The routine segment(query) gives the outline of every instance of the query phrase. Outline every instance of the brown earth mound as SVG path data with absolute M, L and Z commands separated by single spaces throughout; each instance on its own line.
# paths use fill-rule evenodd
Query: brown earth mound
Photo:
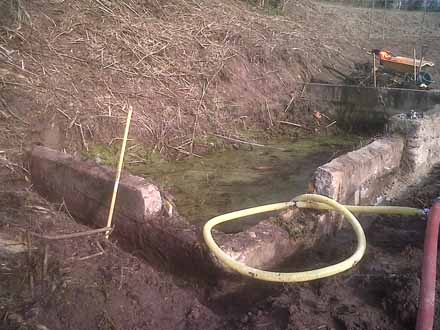
M 410 12 L 388 12 L 385 21 L 380 11 L 372 13 L 365 9 L 324 5 L 309 1 L 288 1 L 281 15 L 268 15 L 267 10 L 259 10 L 241 1 L 196 1 L 176 0 L 164 2 L 152 1 L 50 1 L 46 0 L 30 1 L 9 0 L 2 4 L 0 31 L 1 121 L 14 130 L 2 130 L 2 139 L 9 148 L 35 141 L 60 149 L 65 148 L 69 151 L 85 149 L 96 143 L 110 143 L 124 120 L 128 104 L 135 108 L 132 135 L 138 143 L 162 152 L 184 153 L 206 151 L 214 138 L 210 133 L 219 133 L 252 139 L 256 129 L 284 130 L 297 135 L 323 130 L 314 121 L 311 103 L 303 98 L 303 81 L 344 79 L 324 67 L 331 67 L 347 74 L 354 70 L 354 64 L 370 61 L 367 51 L 371 48 L 384 46 L 411 56 L 413 46 L 419 42 L 420 14 Z M 431 43 L 426 58 L 438 54 L 436 16 L 427 15 L 425 22 L 426 30 L 423 41 Z M 293 126 L 279 126 L 278 120 L 286 120 L 309 127 L 309 130 Z M 386 22 L 386 30 L 380 28 Z

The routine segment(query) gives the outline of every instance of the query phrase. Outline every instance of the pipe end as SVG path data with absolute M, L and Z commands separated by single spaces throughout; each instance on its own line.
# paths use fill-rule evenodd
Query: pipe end
M 428 216 L 430 211 L 430 208 L 425 208 L 424 210 L 423 208 L 424 215 L 427 219 Z

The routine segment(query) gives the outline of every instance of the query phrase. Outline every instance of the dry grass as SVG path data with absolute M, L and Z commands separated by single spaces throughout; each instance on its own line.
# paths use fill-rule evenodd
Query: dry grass
M 323 63 L 346 71 L 351 69 L 354 62 L 368 60 L 363 39 L 369 32 L 367 11 L 360 11 L 341 25 L 337 21 L 342 15 L 336 10 L 325 9 L 311 2 L 288 2 L 285 9 L 289 16 L 269 16 L 239 1 L 219 1 L 173 0 L 168 2 L 124 0 L 84 0 L 72 2 L 47 1 L 28 1 L 20 6 L 23 13 L 31 13 L 32 25 L 26 24 L 13 29 L 3 28 L 0 38 L 0 56 L 7 60 L 0 68 L 5 101 L 17 116 L 28 122 L 38 123 L 39 134 L 27 138 L 44 140 L 48 125 L 56 125 L 61 131 L 55 142 L 58 148 L 83 149 L 94 143 L 108 143 L 121 132 L 128 104 L 135 108 L 132 135 L 140 143 L 147 145 L 160 152 L 167 151 L 183 155 L 205 151 L 210 132 L 241 138 L 250 129 L 276 129 L 281 119 L 308 126 L 313 120 L 310 104 L 301 98 L 302 82 L 323 74 Z M 31 98 L 32 113 L 26 110 L 17 95 L 17 90 Z M 320 24 L 313 24 L 316 18 Z
M 8 25 L 15 25 L 18 29 L 24 24 L 31 24 L 31 18 L 23 3 L 23 0 L 4 0 L 0 5 L 0 9 L 2 20 L 7 20 Z

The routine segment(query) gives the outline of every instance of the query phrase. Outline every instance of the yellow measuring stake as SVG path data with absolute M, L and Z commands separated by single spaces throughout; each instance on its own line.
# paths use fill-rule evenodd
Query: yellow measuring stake
M 108 228 L 111 228 L 116 199 L 122 170 L 125 152 L 130 126 L 132 114 L 133 110 L 131 105 L 129 107 L 127 118 L 124 135 L 122 145 L 116 176 L 113 192 L 112 198 L 109 211 L 107 225 Z M 105 236 L 107 240 L 110 235 L 110 231 L 108 231 Z

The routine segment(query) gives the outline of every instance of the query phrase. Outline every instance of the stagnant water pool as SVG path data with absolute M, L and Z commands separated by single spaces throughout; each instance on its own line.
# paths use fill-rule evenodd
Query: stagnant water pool
M 157 183 L 164 189 L 171 193 L 179 213 L 189 221 L 195 223 L 202 223 L 220 214 L 251 207 L 278 202 L 287 201 L 297 195 L 306 192 L 315 169 L 335 157 L 354 148 L 362 140 L 355 136 L 333 136 L 331 137 L 318 137 L 303 139 L 297 141 L 281 140 L 272 141 L 264 147 L 256 147 L 246 150 L 227 150 L 206 155 L 201 158 L 194 158 L 177 161 L 168 161 L 150 157 L 142 161 L 127 154 L 126 167 L 134 174 L 143 176 Z M 117 148 L 110 152 L 108 148 L 101 148 L 93 150 L 94 157 L 109 165 L 115 165 Z M 235 231 L 258 220 L 254 219 L 246 219 L 238 225 L 222 227 L 226 231 Z

